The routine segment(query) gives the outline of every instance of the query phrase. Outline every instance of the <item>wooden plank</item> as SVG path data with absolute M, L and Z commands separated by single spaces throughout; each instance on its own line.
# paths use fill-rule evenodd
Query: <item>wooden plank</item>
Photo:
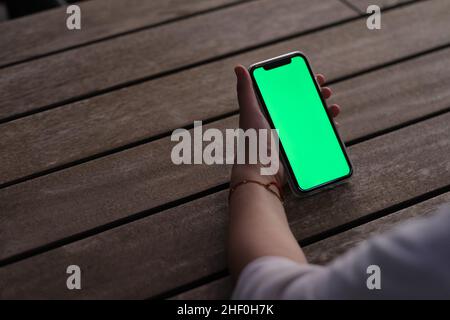
M 227 181 L 229 174 L 229 166 L 174 165 L 171 159 L 171 148 L 176 144 L 168 137 L 109 156 L 73 167 L 0 190 L 0 210 L 2 223 L 0 227 L 0 259 L 22 251 L 54 241 L 145 210 L 165 204 L 221 184 Z M 235 116 L 209 125 L 220 129 L 236 127 L 238 118 Z M 194 177 L 200 181 L 193 181 Z
M 418 0 L 341 0 L 349 3 L 360 11 L 364 13 L 366 13 L 366 11 L 369 5 L 378 5 L 381 9 L 385 8 L 407 3 L 416 1 Z
M 426 28 L 427 32 L 410 32 L 404 18 L 420 13 L 421 7 L 412 6 L 385 14 L 383 21 L 393 31 L 380 33 L 369 31 L 361 26 L 363 21 L 357 21 L 240 55 L 122 90 L 83 101 L 1 125 L 0 149 L 5 150 L 0 156 L 0 184 L 8 182 L 116 148 L 190 124 L 195 120 L 209 118 L 237 110 L 235 99 L 235 78 L 231 68 L 238 62 L 246 64 L 300 48 L 310 56 L 316 70 L 323 72 L 332 80 L 441 44 L 444 38 L 436 38 L 433 28 Z M 371 113 L 378 118 L 368 124 L 378 130 L 399 122 L 447 107 L 449 76 L 448 52 L 408 63 L 367 77 L 363 81 L 335 87 L 336 101 L 340 102 L 349 117 L 368 117 Z M 352 139 L 361 135 L 368 123 L 359 121 L 356 125 L 359 129 L 345 138 Z M 384 91 L 391 92 L 389 96 L 371 94 L 372 86 L 377 86 L 380 92 Z M 424 105 L 426 100 L 427 108 L 412 108 L 407 104 Z M 395 85 L 382 83 L 395 80 L 401 83 Z M 408 81 L 411 76 L 418 79 L 414 82 Z M 389 71 L 399 76 L 386 75 Z M 407 43 L 416 43 L 413 49 Z M 445 17 L 448 29 L 450 21 Z M 217 79 L 221 79 L 221 85 L 217 85 Z M 429 96 L 421 93 L 429 91 Z M 325 45 L 331 49 L 323 50 Z M 365 134 L 372 132 L 366 129 Z M 417 75 L 413 75 L 417 68 Z
M 66 28 L 66 6 L 6 22 L 1 24 L 2 34 L 0 41 L 0 67 L 13 63 L 44 55 L 53 52 L 80 45 L 144 27 L 150 26 L 225 5 L 242 2 L 238 0 L 199 0 L 195 1 L 175 0 L 144 1 L 138 0 L 123 1 L 119 0 L 98 0 L 76 3 L 80 6 L 82 17 L 82 31 L 71 31 Z
M 173 297 L 169 298 L 169 300 L 225 300 L 230 299 L 232 293 L 233 287 L 233 283 L 230 276 L 227 276 L 195 288 L 179 294 Z
M 334 84 L 332 88 L 334 93 L 329 103 L 339 103 L 343 109 L 338 121 L 342 127 L 343 138 L 348 141 L 386 129 L 435 112 L 450 109 L 450 93 L 447 89 L 450 85 L 450 49 L 445 49 L 389 67 L 354 78 Z
M 209 275 L 222 271 L 226 267 L 225 246 L 225 235 L 227 223 L 226 200 L 227 192 L 223 191 L 165 211 L 15 263 L 0 269 L 1 293 L 2 298 L 25 297 L 56 298 L 145 298 L 154 296 Z M 292 230 L 297 239 L 302 240 L 421 195 L 432 190 L 448 186 L 450 175 L 448 160 L 450 152 L 449 128 L 450 113 L 443 115 L 350 147 L 349 153 L 354 163 L 355 175 L 347 184 L 303 199 L 287 198 L 286 207 Z M 16 208 L 11 216 L 10 211 L 20 205 L 14 196 L 9 197 L 10 209 L 1 211 L 10 215 L 3 218 L 1 243 L 9 247 L 22 247 L 29 233 L 43 232 L 49 239 L 62 228 L 68 230 L 87 225 L 92 220 L 97 223 L 109 208 L 105 206 L 101 209 L 91 200 L 99 197 L 97 189 L 86 186 L 92 199 L 81 199 L 60 195 L 66 202 L 55 211 L 54 205 L 37 203 L 26 217 Z M 78 264 L 84 271 L 84 286 L 82 291 L 68 291 L 65 286 L 65 277 L 59 276 L 69 264 Z M 116 197 L 126 198 L 129 207 L 135 205 L 136 189 L 117 183 L 123 194 L 116 193 L 113 187 L 109 187 L 109 207 L 113 207 Z M 205 168 L 192 172 L 200 165 L 188 169 L 190 177 L 199 176 L 197 183 L 203 188 L 202 182 L 222 173 L 223 168 Z M 172 179 L 172 190 L 178 184 L 187 186 L 181 173 L 172 172 L 169 179 L 166 172 L 153 178 L 159 181 Z M 40 181 L 41 188 L 48 195 L 59 192 L 45 181 Z M 59 178 L 65 181 L 66 190 L 79 188 L 64 177 Z M 53 215 L 64 215 L 63 225 L 57 223 Z M 11 225 L 12 220 L 25 221 L 21 228 Z M 132 178 L 143 184 L 145 180 L 137 172 Z M 96 178 L 99 187 L 103 185 L 100 172 Z M 19 231 L 23 237 L 12 239 Z M 158 195 L 168 192 L 162 187 Z M 40 226 L 31 231 L 30 224 Z M 153 197 L 152 192 L 147 192 L 148 197 Z M 115 171 L 104 172 L 115 175 Z
M 368 238 L 372 236 L 384 233 L 411 219 L 425 217 L 435 213 L 439 206 L 450 202 L 450 194 L 448 192 L 426 201 L 417 204 L 366 224 L 357 227 L 331 237 L 306 247 L 305 252 L 308 258 L 312 263 L 324 265 L 356 246 Z
M 339 1 L 331 0 L 318 1 L 310 0 L 263 0 L 251 2 L 183 20 L 173 24 L 168 24 L 134 33 L 121 37 L 68 51 L 30 62 L 3 69 L 1 73 L 0 86 L 2 90 L 0 106 L 0 119 L 13 116 L 76 97 L 83 97 L 87 94 L 97 94 L 108 88 L 115 88 L 119 85 L 155 75 L 247 48 L 354 16 L 357 14 Z
M 323 240 L 303 248 L 306 255 L 310 263 L 319 264 L 323 265 L 351 249 L 370 237 L 384 233 L 411 219 L 428 216 L 436 211 L 440 205 L 450 202 L 450 192 L 439 196 L 404 209 L 384 217 Z M 170 299 L 178 300 L 227 299 L 231 296 L 233 286 L 231 278 L 227 276 L 177 295 Z

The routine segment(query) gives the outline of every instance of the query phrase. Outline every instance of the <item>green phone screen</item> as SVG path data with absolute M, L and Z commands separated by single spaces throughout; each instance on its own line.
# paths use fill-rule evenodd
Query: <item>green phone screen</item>
M 279 130 L 279 138 L 299 188 L 306 191 L 349 175 L 351 170 L 350 165 L 341 146 L 326 112 L 305 59 L 300 56 L 293 56 L 290 63 L 266 70 L 263 66 L 254 69 L 253 75 L 272 121 L 275 128 Z

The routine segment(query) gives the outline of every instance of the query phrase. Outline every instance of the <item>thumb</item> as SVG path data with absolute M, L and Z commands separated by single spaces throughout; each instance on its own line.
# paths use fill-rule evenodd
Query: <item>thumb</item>
M 258 104 L 254 91 L 252 81 L 249 73 L 246 68 L 241 65 L 239 65 L 234 68 L 236 74 L 237 80 L 237 92 L 240 110 L 241 113 L 250 114 L 254 113 L 259 111 Z

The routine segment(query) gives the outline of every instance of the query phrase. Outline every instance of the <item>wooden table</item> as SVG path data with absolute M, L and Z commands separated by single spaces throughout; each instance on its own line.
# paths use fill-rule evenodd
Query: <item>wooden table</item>
M 172 130 L 182 127 L 192 129 L 194 119 L 220 129 L 236 127 L 238 118 L 233 67 L 236 63 L 248 64 L 293 50 L 302 50 L 310 57 L 315 70 L 325 74 L 335 94 L 332 100 L 342 106 L 339 129 L 348 147 L 355 169 L 354 177 L 345 185 L 301 200 L 288 196 L 286 208 L 293 232 L 312 262 L 323 264 L 367 238 L 410 218 L 429 214 L 441 203 L 450 201 L 450 0 L 410 1 L 374 0 L 268 0 L 250 1 L 228 0 L 162 0 L 152 1 L 93 0 L 81 3 L 82 27 L 81 31 L 68 31 L 65 26 L 66 13 L 64 7 L 0 24 L 0 298 L 228 298 L 232 286 L 226 268 L 225 240 L 227 224 L 227 192 L 230 166 L 174 165 L 170 160 Z M 382 30 L 367 30 L 365 10 L 373 2 L 382 6 Z M 82 290 L 67 290 L 66 267 L 77 264 L 82 270 Z

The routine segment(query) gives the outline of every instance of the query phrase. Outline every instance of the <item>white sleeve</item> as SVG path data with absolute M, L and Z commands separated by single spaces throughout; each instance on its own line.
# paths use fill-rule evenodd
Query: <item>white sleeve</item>
M 278 257 L 262 257 L 250 263 L 242 271 L 233 295 L 233 299 L 448 299 L 450 295 L 450 207 L 442 207 L 439 214 L 435 214 L 427 219 L 418 219 L 400 226 L 388 233 L 371 239 L 356 247 L 326 266 L 299 264 L 286 258 Z M 380 271 L 380 288 L 374 288 L 368 285 L 368 279 L 371 275 L 368 271 L 368 266 L 377 266 Z
M 304 276 L 319 272 L 324 268 L 320 266 L 305 264 L 299 264 L 289 259 L 282 257 L 269 256 L 259 258 L 253 261 L 246 266 L 240 275 L 235 289 L 232 298 L 237 300 L 246 299 L 258 300 L 281 299 L 310 299 L 314 298 L 311 291 L 306 290 L 302 290 L 304 294 L 301 298 L 298 294 L 294 297 L 290 297 L 286 295 L 289 287 L 300 279 L 307 279 Z M 308 280 L 316 277 L 307 277 Z

